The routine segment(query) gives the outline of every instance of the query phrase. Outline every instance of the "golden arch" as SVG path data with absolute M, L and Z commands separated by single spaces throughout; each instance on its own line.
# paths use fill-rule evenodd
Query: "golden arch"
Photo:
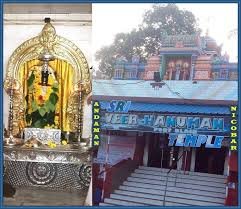
M 76 78 L 75 82 L 81 80 L 85 83 L 90 83 L 90 76 L 89 69 L 87 61 L 85 57 L 81 51 L 75 44 L 68 40 L 60 36 L 56 35 L 55 30 L 51 23 L 47 23 L 44 27 L 40 35 L 36 37 L 30 39 L 26 41 L 17 48 L 13 53 L 10 58 L 7 66 L 7 70 L 6 77 L 11 77 L 17 80 L 18 71 L 21 65 L 27 61 L 37 59 L 44 49 L 48 48 L 53 54 L 57 58 L 64 60 L 68 62 L 72 65 L 76 72 Z
M 81 107 L 83 111 L 84 102 L 83 104 L 84 99 L 91 91 L 91 85 L 89 67 L 87 61 L 85 57 L 81 51 L 75 44 L 68 40 L 62 37 L 57 35 L 55 29 L 51 23 L 46 23 L 41 32 L 38 36 L 32 38 L 26 41 L 22 44 L 14 51 L 9 60 L 7 66 L 6 73 L 6 77 L 4 83 L 4 87 L 8 94 L 10 89 L 14 89 L 13 101 L 14 99 L 13 108 L 14 113 L 13 116 L 13 131 L 16 135 L 19 131 L 18 129 L 24 128 L 25 125 L 19 126 L 20 121 L 25 121 L 25 116 L 23 104 L 24 104 L 24 100 L 23 89 L 19 80 L 19 72 L 22 66 L 26 63 L 32 60 L 37 60 L 42 53 L 48 52 L 52 54 L 56 59 L 62 60 L 68 63 L 72 66 L 74 73 L 72 84 L 74 90 L 70 94 L 67 110 L 68 115 L 71 126 L 71 131 L 76 131 L 80 123 L 83 130 L 82 123 L 82 112 L 81 115 L 81 121 L 77 121 L 75 115 L 79 115 L 79 108 L 77 108 L 77 97 L 81 96 Z

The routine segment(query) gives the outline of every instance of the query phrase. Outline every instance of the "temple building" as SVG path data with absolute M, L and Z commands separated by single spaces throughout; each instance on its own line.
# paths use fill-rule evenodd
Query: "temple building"
M 113 79 L 129 79 L 154 80 L 154 73 L 160 73 L 160 78 L 164 80 L 238 80 L 237 67 L 237 63 L 233 63 L 229 62 L 229 57 L 227 53 L 221 56 L 221 46 L 217 45 L 216 41 L 207 35 L 203 37 L 196 35 L 178 35 L 176 36 L 165 36 L 162 40 L 162 46 L 158 55 L 151 56 L 147 59 L 147 63 L 140 63 L 138 55 L 134 55 L 131 62 L 128 62 L 123 56 L 119 56 L 116 61 Z
M 91 172 L 91 158 L 89 149 L 91 145 L 91 104 L 87 101 L 92 90 L 89 65 L 91 65 L 91 45 L 92 9 L 91 4 L 43 4 L 4 4 L 4 22 L 3 29 L 4 33 L 3 62 L 3 88 L 4 95 L 2 120 L 4 132 L 3 145 L 4 168 L 2 172 L 4 184 L 3 189 L 4 193 L 3 206 L 43 206 L 82 205 L 86 204 L 91 205 L 91 201 L 85 202 L 87 194 L 90 190 Z
M 111 206 L 115 205 L 136 206 L 212 206 L 237 205 L 238 191 L 238 161 L 237 146 L 233 144 L 237 139 L 231 138 L 231 121 L 236 116 L 238 96 L 237 63 L 230 63 L 227 53 L 221 56 L 221 47 L 216 44 L 215 40 L 208 36 L 202 37 L 198 35 L 182 35 L 163 37 L 162 46 L 159 53 L 148 58 L 147 63 L 140 63 L 138 55 L 134 55 L 132 61 L 128 62 L 124 57 L 117 57 L 114 77 L 110 80 L 99 80 L 93 82 L 93 101 L 99 102 L 101 111 L 100 116 L 101 132 L 100 145 L 94 157 L 93 172 L 93 199 L 95 205 Z

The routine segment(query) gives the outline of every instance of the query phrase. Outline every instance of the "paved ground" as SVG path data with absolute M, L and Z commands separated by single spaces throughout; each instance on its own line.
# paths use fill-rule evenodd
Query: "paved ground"
M 79 206 L 84 205 L 84 203 L 87 193 L 79 193 L 63 192 L 49 191 L 37 189 L 32 189 L 20 188 L 22 189 L 17 189 L 16 193 L 13 198 L 4 198 L 4 205 L 8 206 L 12 205 L 19 206 L 68 206 Z

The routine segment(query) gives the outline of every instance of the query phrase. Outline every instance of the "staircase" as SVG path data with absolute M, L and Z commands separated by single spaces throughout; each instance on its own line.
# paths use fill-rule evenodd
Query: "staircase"
M 103 203 L 100 203 L 100 206 L 145 206 L 149 205 L 158 206 L 224 206 L 225 196 L 225 182 L 226 176 L 220 175 L 203 173 L 182 171 L 173 170 L 168 174 L 169 169 L 165 169 L 141 166 L 133 172 L 121 186 L 110 195 L 110 198 L 105 198 Z

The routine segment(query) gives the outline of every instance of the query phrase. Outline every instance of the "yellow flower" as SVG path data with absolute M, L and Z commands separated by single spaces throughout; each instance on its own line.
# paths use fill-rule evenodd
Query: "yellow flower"
M 51 148 L 55 148 L 57 146 L 55 142 L 49 140 L 48 142 L 48 146 Z
M 67 140 L 66 139 L 62 141 L 61 144 L 63 145 L 67 145 Z
M 48 146 L 51 146 L 52 142 L 50 139 L 47 143 Z
M 53 142 L 51 146 L 51 148 L 55 148 L 57 145 Z

